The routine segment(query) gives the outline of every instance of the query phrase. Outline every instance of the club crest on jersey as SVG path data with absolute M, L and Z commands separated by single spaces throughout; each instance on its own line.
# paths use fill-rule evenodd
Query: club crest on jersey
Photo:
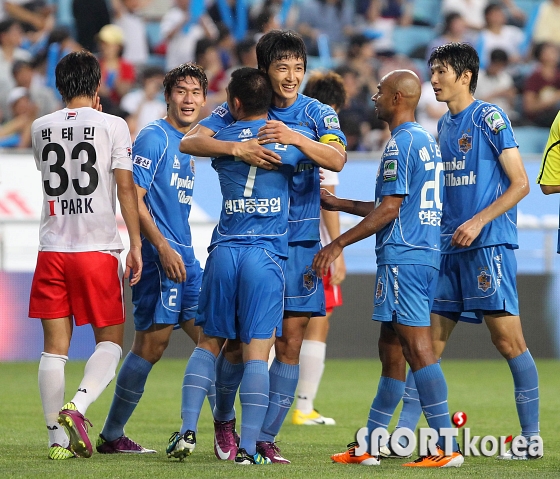
M 498 132 L 507 128 L 506 123 L 501 114 L 495 109 L 491 109 L 489 113 L 488 112 L 484 118 L 484 120 L 494 134 L 498 134 Z
M 214 109 L 213 113 L 223 118 L 228 112 L 228 110 L 222 106 L 219 106 Z
M 338 116 L 336 115 L 329 115 L 324 118 L 324 124 L 327 129 L 340 129 L 340 125 Z
M 66 114 L 66 120 L 76 120 L 78 113 L 79 112 L 73 111 L 68 111 Z
M 250 128 L 244 128 L 238 136 L 238 138 L 242 139 L 245 138 L 245 139 L 253 137 L 253 134 Z
M 315 272 L 308 266 L 307 265 L 304 273 L 303 276 L 303 286 L 309 291 L 310 291 L 314 288 L 315 278 Z
M 376 287 L 376 291 L 375 295 L 376 299 L 378 299 L 382 297 L 383 293 L 383 283 L 381 277 L 379 277 L 377 283 Z
M 173 169 L 180 169 L 181 165 L 179 160 L 177 156 L 178 155 L 174 155 Z
M 136 155 L 133 160 L 133 164 L 134 164 L 146 169 L 149 169 L 151 164 L 151 160 L 147 158 L 143 157 L 139 155 Z
M 392 181 L 396 181 L 397 177 L 397 159 L 390 159 L 384 161 L 383 168 L 383 182 Z
M 492 277 L 488 274 L 486 270 L 483 269 L 477 277 L 478 283 L 478 289 L 482 290 L 484 292 L 489 291 L 487 290 L 491 288 L 491 285 Z
M 466 154 L 466 153 L 472 149 L 472 136 L 468 136 L 465 132 L 458 140 L 458 145 L 461 152 Z

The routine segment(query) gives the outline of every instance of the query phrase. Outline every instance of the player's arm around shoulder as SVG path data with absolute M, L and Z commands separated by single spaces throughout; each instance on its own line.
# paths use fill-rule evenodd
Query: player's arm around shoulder
M 132 287 L 135 284 L 140 280 L 142 269 L 140 226 L 136 188 L 131 170 L 116 168 L 114 174 L 117 186 L 117 195 L 121 209 L 121 212 L 127 228 L 130 239 L 130 250 L 126 257 L 125 272 L 125 278 L 130 278 L 129 282 Z
M 510 181 L 510 185 L 502 195 L 498 197 L 495 201 L 457 228 L 454 234 L 451 242 L 452 246 L 465 247 L 469 247 L 479 234 L 484 226 L 513 207 L 530 192 L 529 181 L 527 175 L 521 156 L 517 147 L 504 149 L 498 158 L 501 165 L 506 175 Z
M 197 125 L 184 136 L 180 144 L 179 149 L 182 153 L 186 153 L 197 156 L 208 157 L 233 156 L 239 158 L 253 166 L 259 167 L 269 170 L 275 169 L 282 164 L 280 156 L 274 152 L 260 145 L 257 140 L 251 140 L 243 142 L 231 141 L 225 141 L 214 138 L 216 132 L 209 128 L 200 124 Z

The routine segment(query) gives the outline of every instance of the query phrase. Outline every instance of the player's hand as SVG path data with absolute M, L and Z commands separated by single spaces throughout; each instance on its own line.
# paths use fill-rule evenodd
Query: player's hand
M 330 285 L 337 285 L 341 284 L 344 280 L 346 276 L 346 268 L 344 258 L 342 254 L 337 257 L 333 263 L 333 267 L 331 270 Z
M 338 200 L 340 199 L 325 188 L 320 188 L 320 199 L 322 208 L 328 211 L 339 211 L 338 206 Z
M 484 225 L 481 219 L 475 216 L 458 227 L 453 236 L 451 242 L 451 246 L 462 248 L 469 247 L 472 243 L 479 235 Z
M 234 156 L 251 165 L 268 170 L 277 170 L 282 163 L 281 158 L 278 154 L 260 145 L 257 139 L 236 143 L 234 152 Z
M 339 246 L 338 241 L 336 240 L 331 243 L 320 250 L 315 256 L 312 264 L 312 268 L 321 279 L 324 276 L 328 273 L 329 267 L 334 260 L 339 257 L 342 252 L 343 248 Z
M 127 255 L 125 265 L 124 278 L 129 280 L 129 285 L 133 286 L 138 283 L 141 277 L 142 269 L 143 265 L 140 247 L 131 247 Z
M 160 260 L 166 276 L 172 281 L 176 283 L 180 283 L 186 281 L 186 269 L 181 255 L 167 244 L 167 245 L 158 250 Z
M 279 143 L 285 145 L 295 145 L 300 135 L 297 133 L 282 122 L 277 120 L 267 120 L 266 124 L 259 129 L 257 138 L 260 144 Z

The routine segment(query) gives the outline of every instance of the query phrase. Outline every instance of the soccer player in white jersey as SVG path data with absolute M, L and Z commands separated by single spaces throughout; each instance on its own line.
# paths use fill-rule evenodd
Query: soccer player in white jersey
M 437 289 L 431 317 L 433 346 L 436 357 L 441 357 L 448 339 L 459 320 L 480 323 L 484 320 L 489 330 L 493 344 L 507 361 L 514 381 L 514 394 L 522 435 L 528 439 L 528 447 L 515 454 L 512 449 L 498 459 L 521 460 L 539 458 L 539 392 L 537 368 L 524 340 L 519 312 L 516 278 L 517 267 L 514 251 L 517 247 L 517 204 L 529 191 L 529 182 L 508 117 L 498 106 L 474 99 L 479 67 L 478 55 L 471 45 L 464 43 L 451 43 L 439 47 L 432 52 L 429 61 L 431 69 L 431 81 L 437 100 L 448 104 L 449 110 L 439 121 L 438 130 L 445 175 L 442 224 L 442 257 Z M 420 413 L 417 401 L 405 401 L 398 425 L 414 429 Z M 414 393 L 414 379 L 407 377 L 407 393 Z
M 335 308 L 342 305 L 342 294 L 340 285 L 346 276 L 346 267 L 342 253 L 332 264 L 327 275 L 323 279 L 325 294 L 326 316 L 314 316 L 310 318 L 301 347 L 299 379 L 298 383 L 296 404 L 292 418 L 292 423 L 298 425 L 336 425 L 334 418 L 322 416 L 314 407 L 314 402 L 321 380 L 325 366 L 326 346 L 330 318 Z M 337 73 L 331 71 L 323 72 L 318 71 L 311 74 L 304 89 L 303 94 L 331 106 L 337 114 L 346 102 L 346 93 L 342 79 Z M 326 245 L 339 236 L 340 232 L 339 212 L 322 209 L 320 224 L 321 244 Z M 339 184 L 338 173 L 324 169 L 322 172 L 321 187 L 335 195 L 335 186 Z
M 92 456 L 92 447 L 87 432 L 85 413 L 114 377 L 117 365 L 121 357 L 124 325 L 123 271 L 119 254 L 124 249 L 117 228 L 115 213 L 117 196 L 130 239 L 130 250 L 127 255 L 124 275 L 133 286 L 140 280 L 142 267 L 140 230 L 137 197 L 132 174 L 131 141 L 125 120 L 101 112 L 98 94 L 101 76 L 99 62 L 90 52 L 79 51 L 62 58 L 55 69 L 56 85 L 67 107 L 35 120 L 32 126 L 32 146 L 37 167 L 41 172 L 44 199 L 40 230 L 39 252 L 30 295 L 29 317 L 41 319 L 44 333 L 44 348 L 39 367 L 39 389 L 49 436 L 49 458 L 58 459 Z M 72 400 L 63 406 L 65 383 L 64 368 L 67 361 L 74 323 L 78 326 L 91 324 L 97 346 L 86 364 L 84 376 Z
M 345 232 L 315 256 L 312 267 L 322 276 L 345 247 L 376 233 L 377 270 L 373 319 L 382 322 L 379 340 L 379 354 L 382 364 L 382 371 L 377 391 L 368 416 L 366 443 L 376 428 L 387 428 L 392 415 L 404 392 L 405 385 L 406 361 L 410 366 L 417 384 L 421 404 L 430 427 L 439 432 L 436 451 L 432 455 L 404 465 L 411 467 L 460 467 L 464 460 L 453 437 L 451 451 L 445 451 L 442 430 L 451 428 L 447 399 L 447 386 L 442 370 L 432 351 L 430 331 L 430 309 L 435 293 L 440 257 L 440 226 L 443 171 L 440 152 L 435 139 L 415 121 L 414 113 L 420 97 L 421 85 L 417 76 L 409 70 L 396 70 L 381 79 L 377 93 L 371 98 L 375 103 L 378 117 L 389 124 L 392 136 L 383 153 L 376 181 L 375 201 L 365 202 L 342 199 L 322 193 L 322 207 L 365 217 L 358 225 Z M 379 457 L 369 452 L 358 452 L 356 443 L 350 443 L 347 451 L 331 456 L 334 462 L 367 465 L 380 465 Z
M 194 158 L 179 151 L 178 147 L 182 138 L 196 120 L 205 103 L 208 81 L 202 68 L 190 62 L 174 68 L 166 74 L 163 82 L 168 115 L 149 124 L 140 131 L 132 147 L 135 183 L 137 188 L 143 245 L 142 254 L 144 269 L 142 278 L 132 289 L 132 302 L 134 306 L 135 335 L 131 351 L 127 355 L 118 374 L 113 402 L 96 446 L 98 453 L 149 453 L 154 451 L 143 447 L 124 434 L 124 428 L 142 396 L 147 378 L 154 364 L 160 359 L 168 344 L 174 327 L 180 327 L 197 343 L 199 328 L 194 326 L 194 319 L 197 308 L 202 276 L 200 264 L 194 255 L 189 223 L 195 174 Z M 176 434 L 172 437 L 173 446 L 171 454 L 179 458 L 187 454 L 185 441 Z

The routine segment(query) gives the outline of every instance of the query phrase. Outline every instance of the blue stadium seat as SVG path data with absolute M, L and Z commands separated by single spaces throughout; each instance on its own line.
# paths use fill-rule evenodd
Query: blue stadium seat
M 414 0 L 413 11 L 413 19 L 433 26 L 437 25 L 441 20 L 441 0 Z
M 549 129 L 547 128 L 532 126 L 522 126 L 514 128 L 515 139 L 519 145 L 519 152 L 528 154 L 530 153 L 539 155 L 543 153 L 549 136 Z
M 436 33 L 432 27 L 411 25 L 413 26 L 402 27 L 398 26 L 394 29 L 393 34 L 394 46 L 395 52 L 401 54 L 409 56 L 416 48 L 428 45 L 434 37 L 435 39 Z

